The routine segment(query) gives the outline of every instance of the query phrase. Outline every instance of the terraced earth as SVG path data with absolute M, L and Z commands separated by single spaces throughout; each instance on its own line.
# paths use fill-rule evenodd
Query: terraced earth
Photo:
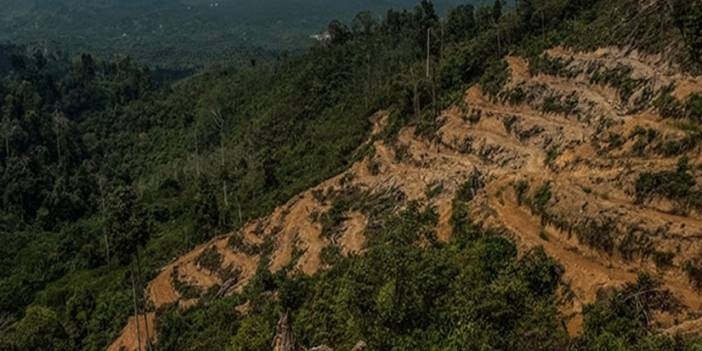
M 679 307 L 652 317 L 658 330 L 670 332 L 694 332 L 702 330 L 701 268 L 702 228 L 702 176 L 701 129 L 687 121 L 685 103 L 702 91 L 702 77 L 687 76 L 662 58 L 609 47 L 592 52 L 575 52 L 558 46 L 531 60 L 515 56 L 506 58 L 508 78 L 498 91 L 488 93 L 478 84 L 467 91 L 462 100 L 438 115 L 431 131 L 419 133 L 416 126 L 403 128 L 395 139 L 383 137 L 392 112 L 381 111 L 372 116 L 374 127 L 370 139 L 361 147 L 365 156 L 346 171 L 302 193 L 267 216 L 249 223 L 242 230 L 219 237 L 166 265 L 145 290 L 155 313 L 174 303 L 183 308 L 243 290 L 262 262 L 273 272 L 290 268 L 311 275 L 329 268 L 335 254 L 360 255 L 387 214 L 409 206 L 434 207 L 439 218 L 437 228 L 429 228 L 426 240 L 448 241 L 458 224 L 456 211 L 468 211 L 472 223 L 514 237 L 523 252 L 540 245 L 565 268 L 559 296 L 563 320 L 573 336 L 582 330 L 582 306 L 595 300 L 599 292 L 636 280 L 639 272 L 647 271 L 658 277 L 680 303 Z M 137 320 L 145 320 L 132 318 L 109 350 L 134 349 L 146 339 L 135 340 Z M 668 178 L 682 179 L 685 189 L 670 189 Z M 157 318 L 146 317 L 151 339 Z M 236 309 L 246 314 L 245 304 Z

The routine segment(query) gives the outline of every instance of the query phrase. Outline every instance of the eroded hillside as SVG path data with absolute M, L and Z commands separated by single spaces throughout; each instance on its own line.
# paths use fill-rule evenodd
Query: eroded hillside
M 514 238 L 523 250 L 539 245 L 566 268 L 560 294 L 562 315 L 571 335 L 582 329 L 582 307 L 594 301 L 598 292 L 633 281 L 644 270 L 658 276 L 682 306 L 654 317 L 658 330 L 697 332 L 701 323 L 696 318 L 702 310 L 701 280 L 702 210 L 702 157 L 699 144 L 702 134 L 699 124 L 688 123 L 686 103 L 702 92 L 702 78 L 686 76 L 663 59 L 610 48 L 584 53 L 555 47 L 538 58 L 507 57 L 509 77 L 500 91 L 490 95 L 477 85 L 467 91 L 461 102 L 442 112 L 436 120 L 436 129 L 418 134 L 415 127 L 405 127 L 393 142 L 381 137 L 391 115 L 386 112 L 375 113 L 372 137 L 361 147 L 366 156 L 344 172 L 300 194 L 269 215 L 247 224 L 240 232 L 223 235 L 166 265 L 145 291 L 156 312 L 174 303 L 183 308 L 243 290 L 261 264 L 274 272 L 286 269 L 311 275 L 329 268 L 335 255 L 361 254 L 387 213 L 411 206 L 433 207 L 438 215 L 435 239 L 449 241 L 455 226 L 455 198 L 470 198 L 470 221 Z M 109 350 L 137 349 L 136 319 L 132 319 Z M 157 321 L 148 315 L 150 333 Z M 244 304 L 237 311 L 247 313 Z

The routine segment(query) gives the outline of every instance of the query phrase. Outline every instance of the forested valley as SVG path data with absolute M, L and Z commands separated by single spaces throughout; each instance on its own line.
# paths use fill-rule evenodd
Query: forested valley
M 538 59 L 544 50 L 561 45 L 585 51 L 612 45 L 632 45 L 643 52 L 660 53 L 665 38 L 681 43 L 669 58 L 690 74 L 700 74 L 702 46 L 702 3 L 695 1 L 654 1 L 671 14 L 669 23 L 649 14 L 620 26 L 621 17 L 639 11 L 639 0 L 525 0 L 457 5 L 443 16 L 426 0 L 410 10 L 390 10 L 381 17 L 362 11 L 350 21 L 330 21 L 327 38 L 300 53 L 258 55 L 255 51 L 233 64 L 213 66 L 184 78 L 171 76 L 127 56 L 106 60 L 90 53 L 60 53 L 18 44 L 0 44 L 0 350 L 104 350 L 118 337 L 130 316 L 153 312 L 158 320 L 150 350 L 270 350 L 281 315 L 288 316 L 298 345 L 309 347 L 325 344 L 339 350 L 350 350 L 361 340 L 372 350 L 701 350 L 702 342 L 696 337 L 655 332 L 651 316 L 679 308 L 673 296 L 653 273 L 641 271 L 636 280 L 600 294 L 584 308 L 582 333 L 570 336 L 560 317 L 564 267 L 539 247 L 521 253 L 512 236 L 480 226 L 467 208 L 479 187 L 468 178 L 452 202 L 452 236 L 447 242 L 437 240 L 434 231 L 439 215 L 433 208 L 416 203 L 395 207 L 392 199 L 370 200 L 346 193 L 320 221 L 325 229 L 340 225 L 344 211 L 356 207 L 374 214 L 363 254 L 343 255 L 332 248 L 322 253 L 327 268 L 311 276 L 296 271 L 293 263 L 273 273 L 269 268 L 273 241 L 261 243 L 255 275 L 243 290 L 218 297 L 214 288 L 188 309 L 172 306 L 156 309 L 143 292 L 163 265 L 222 234 L 234 233 L 304 191 L 340 173 L 374 152 L 367 140 L 396 143 L 403 128 L 412 127 L 420 138 L 435 141 L 440 112 L 460 102 L 468 88 L 477 84 L 497 96 L 508 80 L 507 55 L 519 55 L 541 63 L 544 71 L 558 71 L 558 63 Z M 678 172 L 652 173 L 640 182 L 642 196 L 659 192 L 694 206 L 696 166 L 682 162 Z M 702 98 L 694 97 L 673 107 L 698 125 L 702 119 Z M 387 127 L 372 134 L 372 115 L 388 110 Z M 222 259 L 214 253 L 197 258 L 203 267 Z M 617 75 L 605 77 L 613 85 L 630 83 Z M 192 294 L 188 286 L 179 286 L 180 295 Z M 691 139 L 690 151 L 702 138 Z

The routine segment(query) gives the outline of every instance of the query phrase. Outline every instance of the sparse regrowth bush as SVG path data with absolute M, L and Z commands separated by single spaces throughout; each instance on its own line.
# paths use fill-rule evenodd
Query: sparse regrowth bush
M 546 182 L 539 187 L 534 194 L 532 199 L 529 204 L 532 211 L 537 214 L 542 215 L 546 214 L 546 209 L 548 204 L 551 199 L 552 195 L 551 188 L 551 182 Z
M 221 268 L 222 257 L 215 246 L 210 246 L 201 253 L 198 257 L 196 262 L 200 266 L 212 272 L 218 272 Z
M 686 102 L 685 106 L 687 113 L 688 117 L 698 122 L 702 122 L 702 94 L 696 93 L 689 96 Z
M 595 249 L 603 251 L 609 254 L 614 253 L 615 243 L 615 233 L 616 227 L 615 223 L 606 219 L 599 221 L 590 221 L 582 228 L 578 228 L 576 235 L 579 241 L 583 244 Z
M 368 170 L 370 174 L 375 176 L 376 175 L 380 174 L 381 170 L 381 164 L 377 159 L 373 158 L 371 158 L 368 162 Z
M 674 85 L 669 85 L 662 90 L 658 97 L 654 100 L 654 104 L 658 109 L 661 116 L 667 118 L 679 118 L 685 116 L 685 108 L 672 94 L 674 90 Z
M 504 101 L 505 101 L 511 105 L 517 105 L 522 103 L 526 101 L 529 95 L 523 87 L 520 85 L 510 89 L 502 92 L 501 95 Z
M 338 233 L 341 229 L 341 226 L 346 219 L 346 213 L 350 210 L 352 205 L 347 201 L 348 197 L 340 196 L 334 200 L 330 209 L 321 215 L 320 220 L 322 227 L 322 234 L 328 237 L 332 237 Z
M 693 175 L 691 166 L 687 157 L 682 157 L 678 162 L 677 169 L 673 171 L 649 172 L 645 172 L 640 175 L 635 184 L 636 196 L 636 200 L 640 203 L 657 196 L 665 197 L 676 201 L 685 206 L 696 208 L 702 208 L 702 192 L 699 188 Z
M 690 281 L 698 290 L 702 291 L 702 264 L 700 264 L 700 259 L 690 260 L 685 262 L 683 267 Z
M 440 195 L 444 192 L 444 187 L 442 183 L 441 182 L 437 182 L 428 185 L 425 191 L 425 195 L 428 199 L 432 199 L 435 198 Z
M 341 248 L 337 245 L 330 244 L 324 247 L 320 253 L 320 257 L 323 263 L 329 265 L 335 265 L 341 260 L 342 256 Z
M 555 160 L 558 158 L 559 154 L 558 148 L 554 147 L 550 147 L 547 151 L 546 153 L 546 157 L 544 160 L 544 164 L 549 167 L 553 168 Z
M 677 298 L 649 274 L 642 273 L 636 282 L 628 283 L 622 288 L 618 290 L 601 292 L 598 296 L 597 301 L 584 309 L 584 330 L 582 342 L 583 349 L 590 350 L 594 349 L 609 350 L 638 350 L 650 347 L 654 350 L 667 349 L 670 341 L 656 337 L 651 331 L 653 325 L 650 316 L 657 312 L 674 312 L 680 309 L 680 304 Z
M 202 291 L 199 287 L 195 286 L 183 281 L 179 277 L 179 273 L 177 268 L 174 268 L 171 274 L 171 283 L 174 288 L 182 298 L 187 299 L 191 299 L 198 298 L 202 295 Z
M 545 97 L 541 108 L 543 112 L 549 113 L 553 113 L 564 114 L 569 115 L 577 112 L 579 100 L 575 92 L 573 92 L 565 97 L 561 96 L 552 94 Z
M 485 185 L 480 172 L 474 171 L 470 176 L 467 181 L 462 184 L 459 188 L 456 195 L 456 200 L 464 202 L 470 202 Z
M 506 83 L 509 77 L 509 69 L 506 60 L 499 60 L 488 66 L 480 81 L 480 85 L 485 92 L 494 97 L 497 97 Z
M 529 66 L 530 74 L 535 75 L 542 74 L 554 76 L 559 76 L 568 78 L 573 76 L 573 72 L 567 69 L 571 62 L 565 60 L 560 58 L 555 58 L 544 54 L 530 59 Z
M 600 67 L 594 70 L 590 78 L 591 82 L 597 84 L 602 84 L 611 86 L 619 91 L 621 100 L 627 102 L 636 90 L 648 82 L 643 79 L 636 79 L 632 78 L 633 69 L 629 66 L 624 65 L 620 65 L 614 68 L 610 68 Z
M 652 258 L 654 262 L 659 269 L 667 269 L 672 267 L 675 256 L 674 252 L 665 251 L 661 251 L 655 250 L 652 254 Z
M 228 245 L 235 250 L 251 256 L 261 253 L 261 247 L 258 245 L 254 245 L 247 243 L 245 239 L 241 233 L 236 233 L 230 236 Z
M 636 141 L 632 147 L 632 152 L 636 155 L 640 157 L 644 156 L 646 149 L 650 145 L 658 138 L 659 134 L 655 129 L 649 128 L 644 128 L 637 125 L 628 138 L 631 139 L 636 139 Z
M 526 180 L 518 180 L 514 185 L 515 192 L 518 205 L 520 206 L 525 202 L 527 193 L 529 189 L 529 182 Z
M 451 223 L 454 235 L 467 235 L 467 233 L 474 233 L 475 229 L 470 219 L 469 204 L 477 194 L 484 186 L 481 174 L 476 171 L 475 170 L 466 182 L 461 185 L 456 194 L 452 204 L 452 212 Z

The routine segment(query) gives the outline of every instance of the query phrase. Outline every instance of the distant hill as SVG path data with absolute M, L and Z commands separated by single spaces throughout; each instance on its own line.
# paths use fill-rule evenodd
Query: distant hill
M 351 20 L 358 11 L 370 10 L 379 14 L 390 8 L 412 7 L 416 2 L 408 0 L 388 0 L 382 1 L 364 0 L 342 1 L 314 0 L 136 0 L 101 0 L 97 1 L 79 0 L 0 0 L 3 12 L 0 16 L 0 41 L 39 43 L 51 48 L 57 47 L 71 51 L 88 51 L 108 55 L 126 53 L 148 63 L 158 63 L 173 66 L 185 66 L 194 63 L 218 61 L 226 48 L 228 58 L 258 56 L 264 51 L 292 51 L 310 45 L 309 35 L 321 30 L 332 19 Z M 456 0 L 435 1 L 438 9 L 442 11 L 454 5 L 467 2 Z

